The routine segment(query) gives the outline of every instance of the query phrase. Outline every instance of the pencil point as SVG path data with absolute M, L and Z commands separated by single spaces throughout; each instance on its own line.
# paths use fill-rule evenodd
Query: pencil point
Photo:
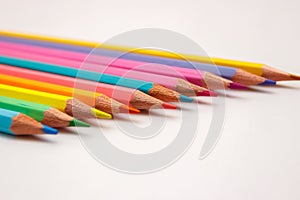
M 80 120 L 74 118 L 70 123 L 70 126 L 85 127 L 90 127 L 90 124 L 87 123 Z
M 180 95 L 180 101 L 185 102 L 192 102 L 195 100 L 193 98 L 182 95 Z
M 112 117 L 112 115 L 102 111 L 98 110 L 94 108 L 91 108 L 92 113 L 95 114 L 96 117 L 99 118 L 111 119 Z
M 214 96 L 214 97 L 218 96 L 218 93 L 213 91 L 206 90 L 204 91 L 198 92 L 197 96 Z
M 300 76 L 293 74 L 291 74 L 290 77 L 294 80 L 300 80 Z
M 127 109 L 129 109 L 129 113 L 134 114 L 139 114 L 140 112 L 140 110 L 130 107 Z
M 42 129 L 45 134 L 57 134 L 58 132 L 58 130 L 45 125 L 43 125 L 43 129 Z
M 170 109 L 177 109 L 177 106 L 175 105 L 164 102 L 163 101 L 162 106 L 163 108 Z
M 276 85 L 276 81 L 268 79 L 267 79 L 262 83 L 259 85 Z
M 228 87 L 231 89 L 244 90 L 250 89 L 248 87 L 248 86 L 238 83 L 234 82 L 231 82 Z
M 140 110 L 124 105 L 121 105 L 119 108 L 119 112 L 122 113 L 127 113 L 136 114 L 140 113 Z

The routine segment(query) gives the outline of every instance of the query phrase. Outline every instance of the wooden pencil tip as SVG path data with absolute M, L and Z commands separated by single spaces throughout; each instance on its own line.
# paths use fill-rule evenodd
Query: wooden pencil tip
M 294 80 L 300 80 L 300 76 L 293 74 L 291 74 L 290 77 Z

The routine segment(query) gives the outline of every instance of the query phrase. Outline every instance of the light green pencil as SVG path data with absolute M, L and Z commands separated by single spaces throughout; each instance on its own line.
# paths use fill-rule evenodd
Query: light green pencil
M 86 123 L 70 116 L 60 111 L 55 108 L 45 105 L 26 101 L 7 97 L 3 96 L 0 96 L 0 108 L 6 109 L 25 114 L 42 123 L 48 126 L 53 127 L 59 128 L 61 127 L 76 126 L 89 127 L 89 124 Z

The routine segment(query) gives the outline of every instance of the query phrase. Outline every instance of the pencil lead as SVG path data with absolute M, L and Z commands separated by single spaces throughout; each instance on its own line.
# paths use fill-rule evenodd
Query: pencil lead
M 163 101 L 162 106 L 163 108 L 170 109 L 177 109 L 177 106 L 175 105 L 164 102 Z
M 231 89 L 244 90 L 248 90 L 249 89 L 247 85 L 246 87 L 246 85 L 234 82 L 231 82 L 228 87 Z
M 290 77 L 294 80 L 300 80 L 300 76 L 293 74 L 291 74 Z
M 197 96 L 210 96 L 214 97 L 218 96 L 218 93 L 213 91 L 206 90 L 204 91 L 198 92 Z
M 180 101 L 185 102 L 192 102 L 195 100 L 193 98 L 182 95 L 180 95 Z
M 265 81 L 260 84 L 261 85 L 276 85 L 276 81 L 268 79 L 265 80 Z
M 58 132 L 58 130 L 45 125 L 43 125 L 43 132 L 47 134 L 57 134 Z
M 111 119 L 112 117 L 113 116 L 109 114 L 102 111 L 98 110 L 94 108 L 91 108 L 92 113 L 95 114 L 96 117 L 98 118 L 102 118 Z
M 140 110 L 130 107 L 123 105 L 122 104 L 119 108 L 119 112 L 121 113 L 125 113 L 136 114 L 140 113 Z
M 70 126 L 85 127 L 90 127 L 90 124 L 87 123 L 80 120 L 74 118 L 70 123 Z

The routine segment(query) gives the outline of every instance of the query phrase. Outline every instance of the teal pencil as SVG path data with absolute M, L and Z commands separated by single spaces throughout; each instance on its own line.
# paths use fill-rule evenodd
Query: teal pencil
M 193 102 L 192 98 L 179 94 L 179 93 L 159 85 L 155 83 L 149 82 L 117 76 L 102 73 L 98 73 L 86 70 L 80 70 L 63 66 L 50 64 L 46 63 L 38 62 L 10 57 L 0 56 L 0 63 L 3 64 L 15 66 L 23 68 L 52 73 L 72 77 L 82 79 L 104 83 L 108 84 L 121 86 L 130 88 L 137 89 L 143 92 L 159 99 L 163 101 L 174 102 L 180 101 L 185 102 Z
M 57 130 L 42 124 L 24 114 L 17 112 L 0 108 L 0 132 L 2 132 L 11 135 L 23 135 L 42 134 L 57 134 Z

